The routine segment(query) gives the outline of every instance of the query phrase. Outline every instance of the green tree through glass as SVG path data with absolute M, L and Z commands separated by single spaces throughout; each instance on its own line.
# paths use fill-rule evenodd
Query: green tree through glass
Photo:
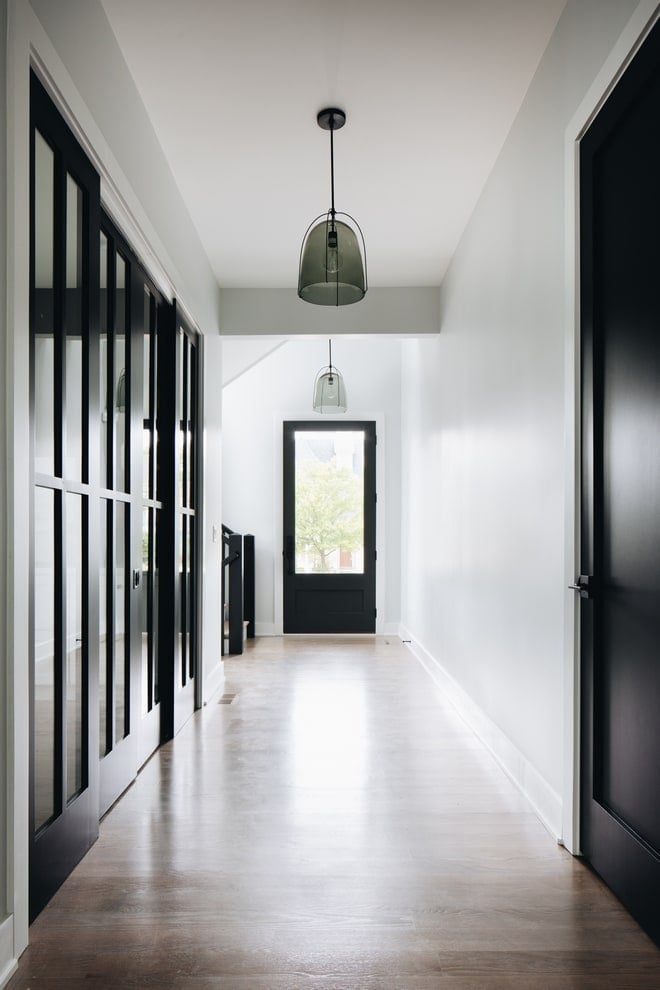
M 347 467 L 338 465 L 336 457 L 328 461 L 304 460 L 296 464 L 296 494 L 295 505 L 296 555 L 304 557 L 310 554 L 313 558 L 313 571 L 327 571 L 329 559 L 332 554 L 339 551 L 352 552 L 361 548 L 363 543 L 363 490 L 361 478 Z

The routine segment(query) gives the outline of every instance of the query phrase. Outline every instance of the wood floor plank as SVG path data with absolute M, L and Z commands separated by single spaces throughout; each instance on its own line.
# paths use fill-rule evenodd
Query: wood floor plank
M 523 798 L 453 711 L 409 653 L 395 638 L 298 638 L 253 640 L 243 657 L 225 661 L 224 702 L 214 699 L 155 755 L 101 825 L 100 839 L 30 929 L 30 943 L 9 990 L 68 990 L 118 988 L 197 990 L 377 990 L 615 990 L 660 987 L 660 953 L 592 871 L 555 844 Z

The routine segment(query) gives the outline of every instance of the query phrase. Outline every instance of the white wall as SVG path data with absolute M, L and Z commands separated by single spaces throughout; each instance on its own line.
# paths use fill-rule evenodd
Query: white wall
M 327 339 L 291 340 L 224 389 L 223 426 L 223 521 L 236 531 L 254 533 L 256 558 L 256 633 L 282 633 L 281 575 L 282 566 L 282 422 L 286 419 L 322 419 L 311 412 L 313 382 L 318 369 L 327 363 Z M 343 373 L 347 388 L 349 408 L 345 418 L 380 420 L 377 454 L 378 489 L 377 524 L 379 528 L 377 581 L 378 629 L 397 629 L 400 616 L 400 486 L 401 464 L 400 425 L 400 341 L 391 339 L 343 338 L 333 341 L 333 361 Z
M 563 734 L 563 614 L 567 592 L 564 571 L 565 422 L 564 369 L 565 133 L 568 123 L 636 6 L 635 0 L 569 0 L 497 163 L 452 262 L 441 293 L 441 333 L 436 341 L 405 342 L 403 379 L 404 541 L 403 623 L 415 641 L 416 650 L 456 698 L 536 804 L 556 836 L 561 835 Z

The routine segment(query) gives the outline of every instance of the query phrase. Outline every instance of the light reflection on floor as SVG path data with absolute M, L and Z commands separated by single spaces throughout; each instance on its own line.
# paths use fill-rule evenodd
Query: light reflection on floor
M 294 811 L 300 815 L 344 811 L 354 815 L 363 810 L 369 770 L 369 759 L 366 692 L 364 683 L 350 678 L 335 681 L 313 675 L 296 679 L 294 686 L 289 736 L 292 802 Z

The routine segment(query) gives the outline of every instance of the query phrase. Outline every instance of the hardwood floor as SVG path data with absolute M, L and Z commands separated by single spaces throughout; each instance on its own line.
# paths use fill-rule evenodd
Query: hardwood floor
M 376 990 L 524 990 L 660 988 L 660 953 L 594 874 L 556 845 L 514 787 L 438 693 L 425 672 L 396 638 L 331 640 L 258 639 L 241 658 L 226 661 L 225 693 L 194 716 L 173 742 L 160 749 L 102 824 L 100 839 L 30 929 L 31 944 L 9 986 L 12 990 L 80 990 L 84 988 L 175 988 L 183 990 Z

